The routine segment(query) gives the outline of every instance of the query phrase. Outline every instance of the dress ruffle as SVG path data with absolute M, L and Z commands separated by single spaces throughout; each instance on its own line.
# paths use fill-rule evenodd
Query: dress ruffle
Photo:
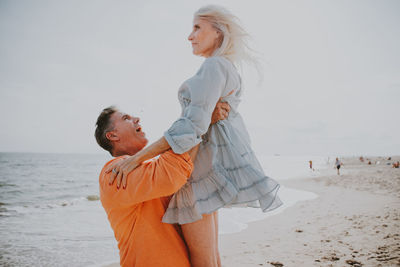
M 162 221 L 168 223 L 175 223 L 184 224 L 193 222 L 202 218 L 202 214 L 208 214 L 213 212 L 224 206 L 247 203 L 254 208 L 254 201 L 258 200 L 260 209 L 265 212 L 277 208 L 282 204 L 277 195 L 279 184 L 272 179 L 266 176 L 261 176 L 249 166 L 239 169 L 231 171 L 226 171 L 220 166 L 215 166 L 206 177 L 198 181 L 189 182 L 174 195 L 171 200 Z M 240 179 L 245 176 L 247 179 Z
M 265 212 L 272 210 L 280 206 L 282 203 L 277 195 L 279 188 L 279 184 L 274 180 L 265 175 L 251 148 L 246 136 L 241 136 L 239 132 L 228 123 L 220 123 L 211 126 L 200 146 L 198 155 L 195 162 L 195 167 L 191 177 L 188 181 L 179 191 L 174 194 L 164 215 L 162 221 L 166 223 L 175 223 L 184 224 L 193 222 L 202 218 L 202 214 L 208 214 L 217 210 L 222 207 L 247 204 L 246 205 L 252 207 L 258 207 Z

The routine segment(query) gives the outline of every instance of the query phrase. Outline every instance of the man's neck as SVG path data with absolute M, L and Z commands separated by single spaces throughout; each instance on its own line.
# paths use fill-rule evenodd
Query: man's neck
M 113 151 L 113 153 L 112 153 L 114 157 L 118 157 L 126 155 L 132 156 L 136 154 L 139 151 L 135 151 L 129 150 L 131 151 L 123 150 L 116 150 L 118 151 Z

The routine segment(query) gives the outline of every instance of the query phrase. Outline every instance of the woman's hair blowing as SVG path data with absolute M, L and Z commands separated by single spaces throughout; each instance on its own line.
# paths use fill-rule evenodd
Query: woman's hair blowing
M 208 5 L 199 9 L 194 15 L 197 18 L 203 19 L 211 23 L 216 30 L 221 33 L 222 37 L 218 48 L 214 51 L 213 56 L 223 56 L 227 58 L 232 62 L 240 66 L 241 66 L 243 62 L 253 64 L 257 70 L 259 65 L 258 61 L 254 55 L 255 52 L 249 47 L 248 43 L 249 35 L 240 24 L 239 19 L 226 9 L 222 7 L 214 5 Z

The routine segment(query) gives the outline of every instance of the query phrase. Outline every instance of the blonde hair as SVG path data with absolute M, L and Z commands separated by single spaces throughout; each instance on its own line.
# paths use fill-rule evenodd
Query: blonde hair
M 248 43 L 249 35 L 240 24 L 240 20 L 229 11 L 221 6 L 212 5 L 208 5 L 200 8 L 194 15 L 195 18 L 203 19 L 209 22 L 217 31 L 221 33 L 222 37 L 218 48 L 214 51 L 213 56 L 221 56 L 225 57 L 238 66 L 241 67 L 243 62 L 249 63 L 254 66 L 260 75 L 260 70 L 259 61 L 255 55 L 255 51 L 249 47 Z

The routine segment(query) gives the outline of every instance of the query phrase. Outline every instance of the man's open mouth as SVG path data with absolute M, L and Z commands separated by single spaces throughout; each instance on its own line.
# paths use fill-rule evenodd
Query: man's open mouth
M 136 132 L 141 132 L 142 130 L 141 126 L 140 128 L 139 126 L 136 130 Z

